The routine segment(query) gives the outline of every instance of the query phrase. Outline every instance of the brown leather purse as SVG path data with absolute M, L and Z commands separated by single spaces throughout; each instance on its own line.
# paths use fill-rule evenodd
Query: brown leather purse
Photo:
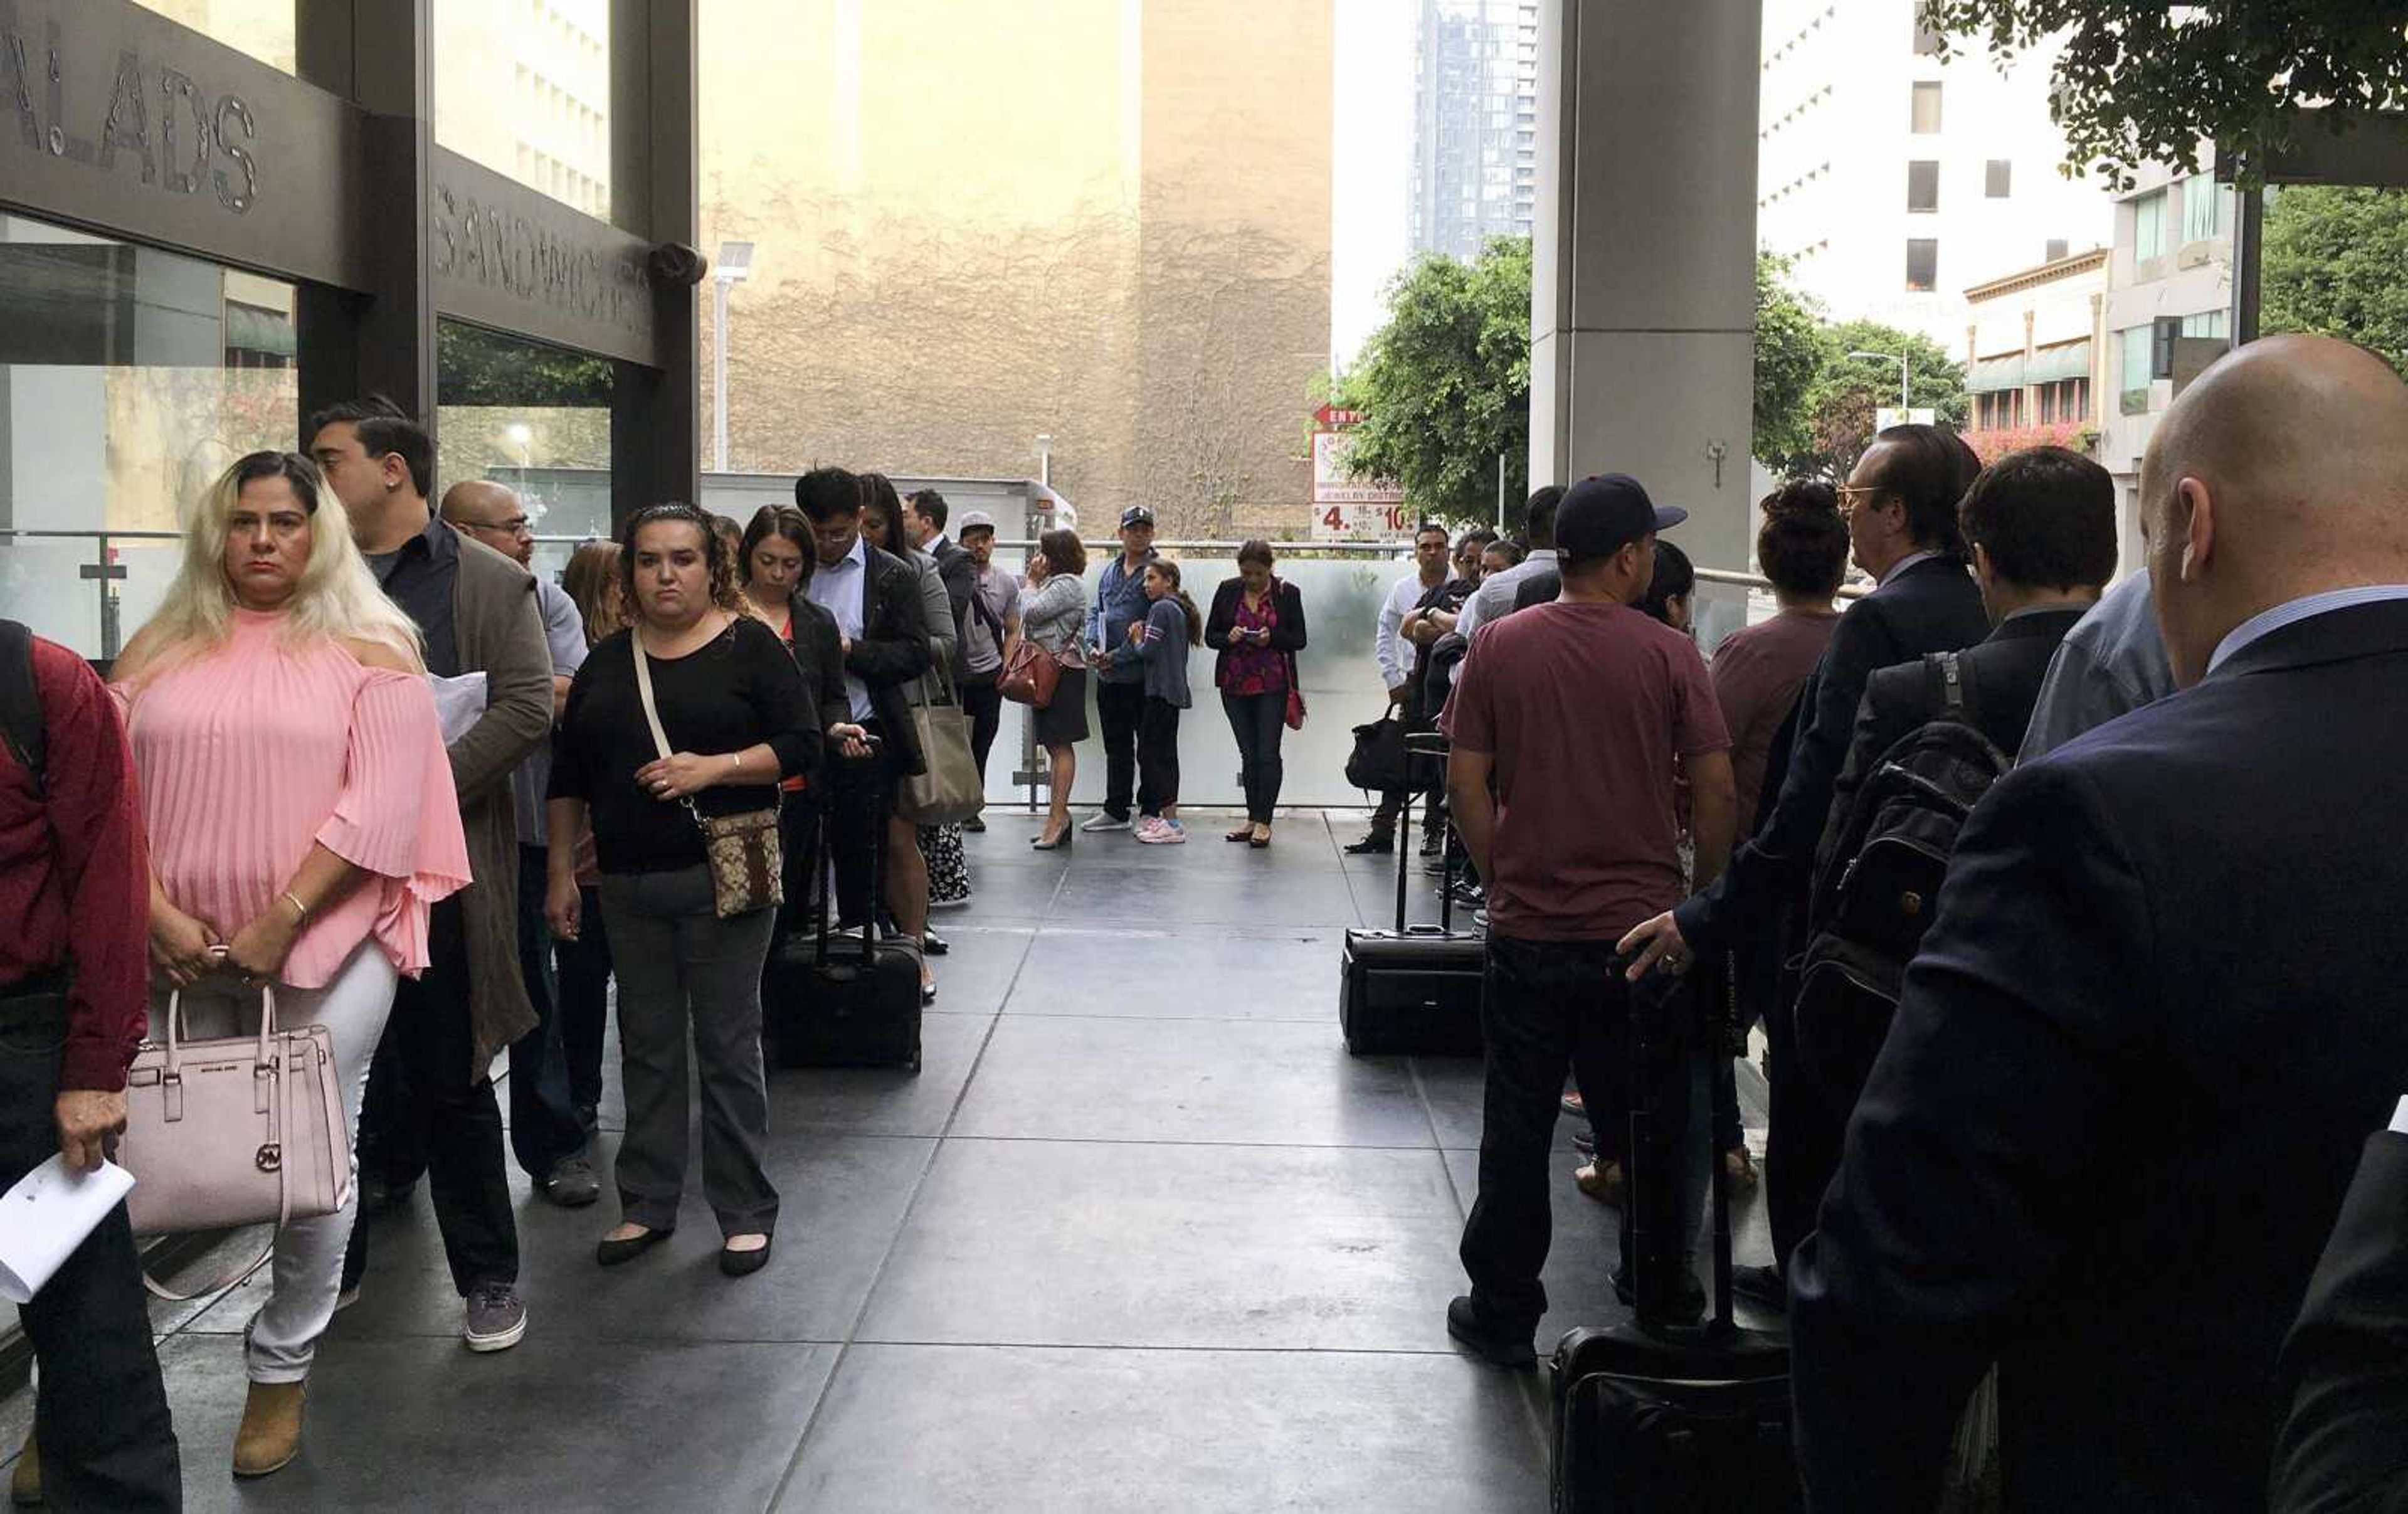
M 714 912 L 720 919 L 782 904 L 782 855 L 779 817 L 780 789 L 772 786 L 769 807 L 729 816 L 704 816 L 690 795 L 679 800 L 704 836 L 706 854 L 714 887 Z M 674 754 L 659 718 L 640 628 L 630 627 L 631 646 L 640 700 L 659 757 L 665 760 Z

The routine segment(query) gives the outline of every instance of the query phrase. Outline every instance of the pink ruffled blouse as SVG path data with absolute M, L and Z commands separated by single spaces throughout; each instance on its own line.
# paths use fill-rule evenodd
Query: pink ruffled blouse
M 429 907 L 471 881 L 452 778 L 430 687 L 421 676 L 363 666 L 337 643 L 294 646 L 280 634 L 282 613 L 236 610 L 228 642 L 209 654 L 173 665 L 130 690 L 119 685 L 139 782 L 153 870 L 168 900 L 229 940 L 278 899 L 315 843 L 371 874 L 341 901 L 312 914 L 286 959 L 281 980 L 297 989 L 324 987 L 363 940 L 372 938 L 399 972 L 414 976 L 427 965 Z

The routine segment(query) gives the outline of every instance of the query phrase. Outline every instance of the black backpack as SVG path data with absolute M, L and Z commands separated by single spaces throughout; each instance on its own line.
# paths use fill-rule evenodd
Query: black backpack
M 15 758 L 29 771 L 37 796 L 45 792 L 47 745 L 45 721 L 34 675 L 32 636 L 26 626 L 0 618 L 0 736 Z
M 1928 927 L 1958 834 L 1974 805 L 2014 764 L 1975 725 L 1971 668 L 1954 652 L 1928 656 L 1922 660 L 1939 714 L 1899 739 L 1873 765 L 1824 852 L 1811 898 L 1804 954 L 1799 965 L 1797 1019 L 1801 1071 L 1839 1109 L 1852 1108 L 1873 1064 L 1899 1001 L 1902 976 Z

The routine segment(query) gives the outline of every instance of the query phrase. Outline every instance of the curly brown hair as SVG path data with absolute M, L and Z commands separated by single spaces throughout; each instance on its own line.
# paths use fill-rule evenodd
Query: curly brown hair
M 1039 543 L 1040 553 L 1046 559 L 1052 572 L 1068 574 L 1074 577 L 1083 574 L 1086 565 L 1086 556 L 1083 544 L 1075 531 L 1066 528 L 1058 528 L 1041 533 Z
M 632 513 L 623 526 L 619 539 L 620 548 L 619 564 L 624 608 L 630 621 L 640 618 L 640 601 L 636 590 L 637 566 L 635 540 L 643 526 L 666 523 L 685 523 L 695 528 L 703 549 L 708 571 L 709 589 L 713 604 L 726 606 L 735 593 L 735 553 L 714 526 L 714 516 L 691 504 L 676 502 L 651 506 Z

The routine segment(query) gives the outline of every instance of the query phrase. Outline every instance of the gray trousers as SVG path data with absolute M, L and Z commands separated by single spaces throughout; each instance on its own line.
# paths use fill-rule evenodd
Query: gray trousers
M 673 872 L 603 874 L 598 892 L 616 972 L 627 1129 L 615 1163 L 624 1219 L 655 1230 L 676 1225 L 687 1161 L 689 1033 L 698 1067 L 704 1193 L 725 1235 L 773 1233 L 780 1201 L 761 1160 L 768 1130 L 759 985 L 777 912 L 766 909 L 723 921 L 715 916 L 710 870 L 701 866 Z

